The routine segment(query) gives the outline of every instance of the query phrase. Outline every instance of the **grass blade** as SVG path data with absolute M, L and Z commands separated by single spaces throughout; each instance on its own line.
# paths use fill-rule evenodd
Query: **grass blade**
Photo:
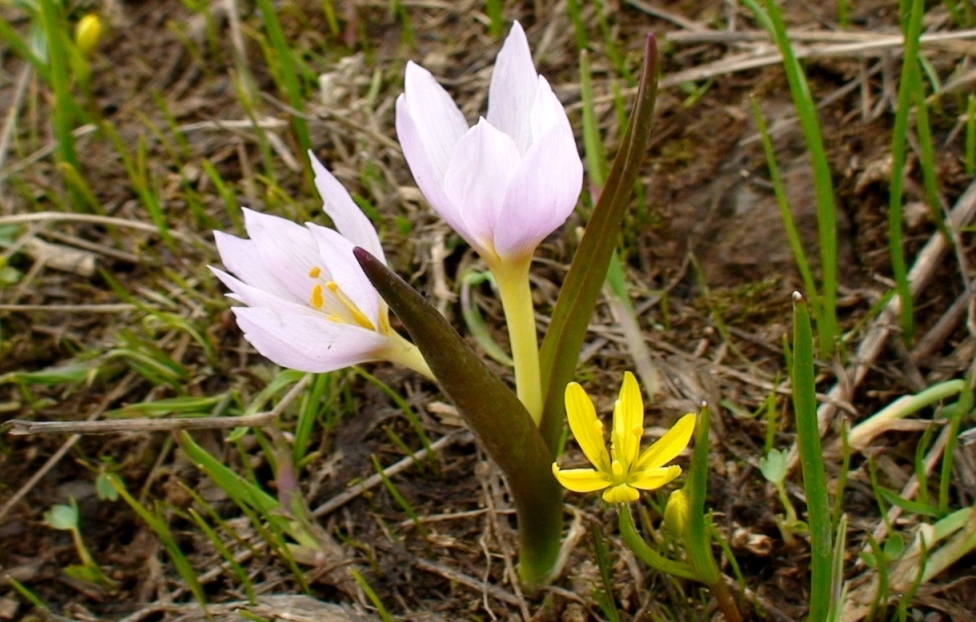
M 808 619 L 814 622 L 820 622 L 826 619 L 831 602 L 832 580 L 832 529 L 825 471 L 817 418 L 813 340 L 809 311 L 805 301 L 799 293 L 794 293 L 794 326 L 792 376 L 793 403 L 796 417 L 797 434 L 804 489 L 806 494 L 811 550 L 811 583 Z
M 755 0 L 743 0 L 744 4 L 754 13 L 756 18 L 775 40 L 782 56 L 785 71 L 806 143 L 810 153 L 814 176 L 822 279 L 819 297 L 820 303 L 816 308 L 820 355 L 824 358 L 830 358 L 833 354 L 839 331 L 836 315 L 837 277 L 837 239 L 836 208 L 833 184 L 815 104 L 803 69 L 793 51 L 780 10 L 774 0 L 767 0 L 765 12 Z

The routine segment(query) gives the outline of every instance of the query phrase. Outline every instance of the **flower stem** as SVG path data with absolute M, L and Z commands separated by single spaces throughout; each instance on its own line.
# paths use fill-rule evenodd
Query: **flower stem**
M 543 407 L 538 345 L 529 277 L 530 260 L 513 264 L 499 262 L 489 266 L 495 278 L 502 303 L 508 329 L 514 363 L 517 396 L 526 408 L 536 425 L 540 423 Z
M 619 526 L 621 537 L 627 547 L 639 557 L 644 563 L 658 571 L 680 578 L 698 580 L 698 576 L 688 564 L 668 559 L 650 547 L 637 532 L 629 504 L 618 504 Z
M 416 372 L 430 380 L 436 382 L 437 380 L 419 349 L 413 344 L 391 329 L 388 336 L 391 343 L 387 349 L 386 360 L 392 363 L 399 365 Z

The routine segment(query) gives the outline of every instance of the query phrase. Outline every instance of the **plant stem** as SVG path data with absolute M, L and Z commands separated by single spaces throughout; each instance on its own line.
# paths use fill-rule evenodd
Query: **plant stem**
M 699 580 L 694 570 L 687 564 L 670 560 L 651 548 L 638 533 L 635 526 L 629 505 L 625 504 L 618 504 L 619 525 L 621 537 L 627 547 L 639 557 L 644 563 L 658 571 L 680 578 L 695 580 Z
M 526 408 L 535 424 L 539 425 L 541 419 L 543 407 L 538 345 L 529 277 L 530 259 L 513 264 L 499 262 L 489 266 L 495 278 L 502 303 L 508 329 L 514 364 L 517 396 Z
M 402 366 L 415 372 L 423 376 L 432 381 L 437 380 L 419 349 L 413 344 L 391 329 L 388 335 L 391 341 L 386 358 L 392 363 Z
M 705 503 L 707 491 L 707 477 L 709 465 L 709 437 L 711 417 L 711 411 L 708 405 L 704 404 L 699 417 L 695 437 L 695 443 L 686 488 L 689 498 L 689 514 L 688 525 L 684 543 L 687 555 L 697 580 L 707 585 L 728 622 L 741 622 L 742 617 L 734 597 L 725 582 L 712 553 L 710 520 L 705 511 Z

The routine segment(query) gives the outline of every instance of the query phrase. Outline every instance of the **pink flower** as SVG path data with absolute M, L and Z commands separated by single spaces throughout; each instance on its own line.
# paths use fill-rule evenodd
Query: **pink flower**
M 336 226 L 336 230 L 309 223 L 302 226 L 281 218 L 244 209 L 245 226 L 249 239 L 243 239 L 220 232 L 214 232 L 217 248 L 224 266 L 235 276 L 214 268 L 210 269 L 231 291 L 230 297 L 247 305 L 233 308 L 238 323 L 248 341 L 265 357 L 284 367 L 315 373 L 327 372 L 367 361 L 386 360 L 399 363 L 428 375 L 429 371 L 419 351 L 391 328 L 386 305 L 366 277 L 352 253 L 354 246 L 362 247 L 385 264 L 384 254 L 375 229 L 338 181 L 310 154 L 317 189 L 324 202 L 324 210 Z
M 470 128 L 456 104 L 428 71 L 410 61 L 406 67 L 405 92 L 396 101 L 396 126 L 401 146 L 417 184 L 437 213 L 475 249 L 491 267 L 501 262 L 507 264 L 528 262 L 539 243 L 566 220 L 576 204 L 582 185 L 582 165 L 566 113 L 546 79 L 536 72 L 523 28 L 516 22 L 498 55 L 489 88 L 488 113 Z

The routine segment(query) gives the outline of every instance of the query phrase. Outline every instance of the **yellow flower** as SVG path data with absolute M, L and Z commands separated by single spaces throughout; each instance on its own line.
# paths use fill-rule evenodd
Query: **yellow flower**
M 102 22 L 96 14 L 86 14 L 78 23 L 75 30 L 75 42 L 79 49 L 86 58 L 91 57 L 97 48 L 103 29 Z
M 683 537 L 689 521 L 690 508 L 688 494 L 682 489 L 672 491 L 667 502 L 664 514 L 664 525 L 673 536 L 678 537 Z
M 678 455 L 689 443 L 695 424 L 695 414 L 686 414 L 661 438 L 641 453 L 640 446 L 643 430 L 643 404 L 636 378 L 629 372 L 625 372 L 620 394 L 614 408 L 610 451 L 606 448 L 602 424 L 597 418 L 594 405 L 580 385 L 574 382 L 566 385 L 565 400 L 569 425 L 584 454 L 595 468 L 561 470 L 555 462 L 552 466 L 553 474 L 564 487 L 575 492 L 593 492 L 605 489 L 603 499 L 610 503 L 634 502 L 640 497 L 638 489 L 652 490 L 662 487 L 676 478 L 682 472 L 679 466 L 664 466 Z

